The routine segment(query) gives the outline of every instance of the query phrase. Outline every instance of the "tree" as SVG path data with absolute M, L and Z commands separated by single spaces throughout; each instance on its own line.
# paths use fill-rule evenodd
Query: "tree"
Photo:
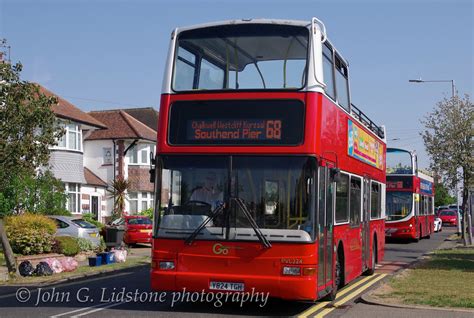
M 22 180 L 35 179 L 39 167 L 46 167 L 49 161 L 50 147 L 56 144 L 60 137 L 64 134 L 64 130 L 60 127 L 53 112 L 52 107 L 58 101 L 53 97 L 48 97 L 40 93 L 38 85 L 20 80 L 20 73 L 23 66 L 19 63 L 13 66 L 8 63 L 0 62 L 0 207 L 5 215 L 19 209 L 19 197 L 11 196 L 12 185 L 21 184 Z M 12 252 L 2 224 L 0 214 L 0 239 L 5 252 L 9 270 L 13 271 L 16 266 Z
M 39 184 L 44 181 L 53 181 L 52 176 L 39 175 L 46 178 L 37 180 L 37 172 L 40 167 L 47 167 L 49 159 L 51 146 L 55 146 L 64 133 L 64 129 L 60 125 L 51 107 L 58 102 L 56 98 L 46 96 L 40 92 L 38 85 L 20 80 L 20 73 L 23 66 L 19 63 L 13 66 L 7 63 L 0 63 L 0 163 L 0 194 L 2 198 L 0 205 L 5 208 L 7 199 L 12 205 L 11 212 L 20 210 L 22 204 L 19 200 L 24 198 L 11 196 L 21 190 L 13 188 L 16 184 L 24 189 L 28 188 L 27 182 Z M 52 185 L 51 182 L 47 182 L 46 187 Z M 46 197 L 41 200 L 48 200 Z
M 126 196 L 128 191 L 130 188 L 131 183 L 122 176 L 118 176 L 118 177 L 111 181 L 107 190 L 110 194 L 110 197 L 114 198 L 114 217 L 121 217 L 125 209 Z
M 23 66 L 19 63 L 13 66 L 7 63 L 0 63 L 0 160 L 1 164 L 0 171 L 0 193 L 17 176 L 35 175 L 37 169 L 48 164 L 51 146 L 55 145 L 64 132 L 53 113 L 52 106 L 57 103 L 57 99 L 53 97 L 48 97 L 40 93 L 38 85 L 20 80 L 20 73 Z
M 421 134 L 423 138 L 426 149 L 431 158 L 432 169 L 440 174 L 448 188 L 453 190 L 459 182 L 462 182 L 462 202 L 463 210 L 467 211 L 469 188 L 473 185 L 474 149 L 472 140 L 473 136 L 474 122 L 474 105 L 470 100 L 469 95 L 465 95 L 463 99 L 455 95 L 450 99 L 445 98 L 437 104 L 432 113 L 428 114 L 421 122 L 425 125 L 425 131 Z M 471 221 L 467 219 L 469 228 L 467 233 L 471 235 L 470 225 Z M 463 234 L 466 229 L 463 226 Z
M 444 206 L 456 203 L 456 198 L 450 195 L 448 189 L 441 183 L 436 183 L 435 186 L 435 205 L 436 207 L 440 206 Z

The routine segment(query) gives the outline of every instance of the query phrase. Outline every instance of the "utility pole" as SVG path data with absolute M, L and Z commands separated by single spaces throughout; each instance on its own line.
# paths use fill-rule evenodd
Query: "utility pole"
M 456 194 L 457 226 L 457 234 L 462 236 L 463 242 L 465 246 L 466 244 L 465 232 L 466 230 L 465 226 L 466 222 L 466 211 L 464 211 L 464 215 L 461 223 L 459 207 L 459 196 L 458 185 L 459 181 L 456 177 L 456 190 L 455 188 Z M 424 80 L 420 78 L 418 79 L 412 79 L 408 81 L 411 83 L 432 83 L 446 82 L 451 83 L 451 99 L 453 103 L 455 103 L 457 94 L 456 93 L 455 82 L 453 79 L 447 80 Z M 471 231 L 471 227 L 469 224 L 469 231 Z M 466 210 L 466 206 L 464 206 L 464 210 Z

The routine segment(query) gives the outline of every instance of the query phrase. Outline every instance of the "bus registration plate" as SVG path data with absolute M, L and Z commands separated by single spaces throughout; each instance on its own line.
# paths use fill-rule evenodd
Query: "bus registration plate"
M 217 282 L 211 281 L 210 284 L 210 289 L 213 290 L 235 291 L 244 291 L 244 285 L 243 283 L 223 282 Z

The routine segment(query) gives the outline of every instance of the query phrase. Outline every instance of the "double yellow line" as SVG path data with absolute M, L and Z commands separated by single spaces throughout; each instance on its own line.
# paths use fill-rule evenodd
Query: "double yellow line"
M 307 317 L 313 314 L 317 311 L 323 308 L 324 309 L 315 316 L 313 317 L 323 317 L 334 310 L 339 306 L 343 304 L 349 300 L 355 297 L 362 292 L 367 289 L 374 284 L 384 278 L 387 274 L 374 274 L 376 275 L 366 277 L 343 289 L 337 293 L 336 299 L 333 304 L 333 307 L 329 308 L 324 308 L 332 302 L 328 301 L 321 302 L 311 307 L 297 316 L 300 318 Z

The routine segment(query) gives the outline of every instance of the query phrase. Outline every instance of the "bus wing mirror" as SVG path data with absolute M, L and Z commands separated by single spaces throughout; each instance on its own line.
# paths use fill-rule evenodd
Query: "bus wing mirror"
M 156 172 L 155 167 L 154 169 L 153 167 L 149 169 L 150 178 L 149 182 L 150 180 L 150 183 L 154 183 L 155 182 Z
M 153 183 L 155 182 L 155 178 L 156 170 L 154 166 L 155 166 L 156 162 L 156 160 L 154 156 L 153 152 L 150 152 L 150 167 L 149 171 L 150 175 L 150 182 Z
M 330 178 L 331 182 L 336 182 L 336 183 L 340 182 L 341 176 L 340 169 L 336 168 L 330 168 Z

